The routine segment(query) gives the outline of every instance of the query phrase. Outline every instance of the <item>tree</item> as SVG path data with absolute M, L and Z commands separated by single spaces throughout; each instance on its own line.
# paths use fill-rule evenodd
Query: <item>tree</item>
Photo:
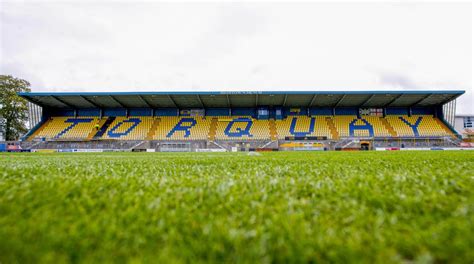
M 30 83 L 25 80 L 8 75 L 0 75 L 0 117 L 6 119 L 4 130 L 5 140 L 16 140 L 28 130 L 25 125 L 27 120 L 27 111 L 28 109 L 26 100 L 16 94 L 20 92 L 30 92 Z

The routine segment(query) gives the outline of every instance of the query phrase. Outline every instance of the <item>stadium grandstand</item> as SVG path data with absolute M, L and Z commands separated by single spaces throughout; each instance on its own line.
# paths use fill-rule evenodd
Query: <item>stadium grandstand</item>
M 207 151 L 274 150 L 346 150 L 386 148 L 431 147 L 458 147 L 460 139 L 453 126 L 456 98 L 462 95 L 464 91 L 370 91 L 347 92 L 326 91 L 266 92 L 107 92 L 57 93 L 28 92 L 20 94 L 40 116 L 22 140 L 21 147 L 31 149 L 79 150 L 84 149 L 151 151 Z

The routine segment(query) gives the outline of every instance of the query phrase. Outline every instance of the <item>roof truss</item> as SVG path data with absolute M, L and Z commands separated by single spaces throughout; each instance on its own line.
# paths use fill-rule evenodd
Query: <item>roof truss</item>
M 144 104 L 148 106 L 146 107 L 153 108 L 153 106 L 141 95 L 140 95 L 137 97 L 141 99 L 140 100 L 144 103 L 146 103 Z
M 175 107 L 178 108 L 178 106 L 174 99 L 170 96 L 172 95 L 168 95 L 168 97 Z
M 92 105 L 97 108 L 101 108 L 101 107 L 92 101 L 90 100 L 86 97 L 81 95 L 80 97 L 84 99 L 86 101 Z
M 334 108 L 338 107 L 339 104 L 343 101 L 346 96 L 346 94 L 344 94 L 336 103 L 334 107 Z
M 429 94 L 425 96 L 424 97 L 412 104 L 412 106 L 415 106 L 419 104 L 430 97 L 431 96 L 434 94 Z
M 50 96 L 57 101 L 58 101 L 63 104 L 70 108 L 74 109 L 75 107 L 72 105 L 71 105 L 63 100 L 59 98 L 56 96 L 52 96 L 54 95 Z
M 115 96 L 110 95 L 109 96 L 112 100 L 118 104 L 123 108 L 126 108 L 126 106 L 121 102 L 114 97 Z

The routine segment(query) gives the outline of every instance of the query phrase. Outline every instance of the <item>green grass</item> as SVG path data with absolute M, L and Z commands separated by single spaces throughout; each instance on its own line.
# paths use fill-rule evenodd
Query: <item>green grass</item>
M 265 153 L 259 156 L 231 153 L 208 154 L 204 153 L 171 154 L 161 153 L 41 154 L 0 154 L 0 263 L 31 262 L 152 262 L 156 263 L 223 262 L 265 263 L 270 262 L 361 262 L 474 263 L 474 152 L 441 152 L 366 152 L 362 153 L 316 152 Z

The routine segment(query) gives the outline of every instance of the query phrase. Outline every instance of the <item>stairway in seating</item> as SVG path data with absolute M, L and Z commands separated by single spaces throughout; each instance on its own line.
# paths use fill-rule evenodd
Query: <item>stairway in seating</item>
M 274 119 L 270 119 L 269 122 L 270 133 L 271 139 L 272 141 L 277 140 L 278 136 L 277 138 L 277 131 L 275 121 Z
M 93 139 L 96 134 L 97 134 L 99 130 L 98 131 L 95 127 L 95 123 L 91 131 L 88 135 L 86 139 L 88 141 Z M 102 127 L 107 120 L 108 119 L 104 117 L 100 119 L 98 125 L 99 123 L 99 128 Z
M 396 137 L 398 136 L 396 132 L 386 119 L 384 117 L 380 117 L 380 119 L 382 123 L 391 135 L 392 137 Z
M 216 134 L 218 120 L 219 119 L 215 117 L 213 118 L 212 118 L 209 131 L 208 138 L 210 141 L 214 141 Z
M 332 117 L 326 117 L 326 121 L 331 132 L 332 138 L 333 139 L 339 139 L 339 135 L 336 127 L 334 123 L 334 121 Z
M 99 128 L 98 132 L 94 135 L 93 139 L 98 139 L 104 135 L 110 125 L 114 121 L 116 117 L 108 117 L 101 127 Z
M 457 137 L 446 124 L 439 119 L 438 118 L 434 118 L 436 123 L 438 123 L 448 135 L 450 135 L 453 139 L 457 139 Z
M 27 141 L 31 141 L 43 130 L 48 126 L 51 121 L 51 119 L 49 119 L 37 129 L 28 137 Z
M 145 139 L 146 140 L 153 140 L 154 137 L 159 124 L 161 121 L 161 119 L 159 118 L 155 118 L 151 127 Z

